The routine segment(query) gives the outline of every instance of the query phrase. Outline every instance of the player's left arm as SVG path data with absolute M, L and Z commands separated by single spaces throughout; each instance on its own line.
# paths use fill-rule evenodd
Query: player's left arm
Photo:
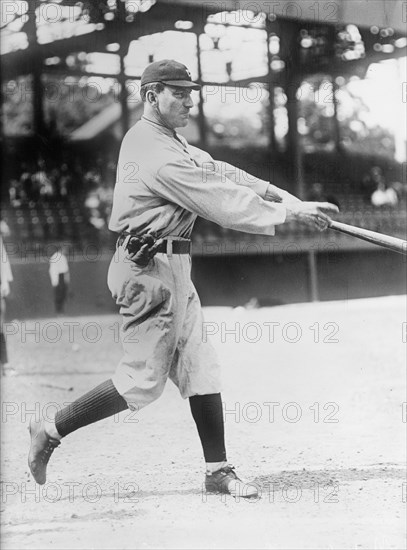
M 264 199 L 268 201 L 275 202 L 281 202 L 286 204 L 296 202 L 303 202 L 299 198 L 283 189 L 280 188 L 272 184 L 269 184 Z
M 196 163 L 201 166 L 203 171 L 215 173 L 221 177 L 223 181 L 229 180 L 238 185 L 242 185 L 251 189 L 258 195 L 265 200 L 271 202 L 285 203 L 300 202 L 298 198 L 286 191 L 233 165 L 224 161 L 215 160 L 210 154 L 196 147 L 189 145 L 189 149 Z
M 242 185 L 250 188 L 266 201 L 284 203 L 300 202 L 300 199 L 299 199 L 285 190 L 278 187 L 241 169 L 223 161 L 213 161 L 220 173 L 238 185 Z

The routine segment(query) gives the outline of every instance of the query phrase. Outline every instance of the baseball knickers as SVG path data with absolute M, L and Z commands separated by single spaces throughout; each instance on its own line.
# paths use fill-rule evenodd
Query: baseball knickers
M 176 384 L 183 398 L 220 392 L 220 368 L 215 351 L 203 332 L 203 318 L 200 301 L 191 279 L 191 260 L 189 254 L 173 254 L 157 253 L 146 267 L 140 267 L 128 258 L 123 246 L 119 246 L 111 261 L 108 276 L 108 286 L 120 310 L 122 317 L 121 337 L 124 353 L 113 377 L 113 381 L 118 391 L 126 400 L 130 409 L 137 410 L 149 404 L 161 395 L 168 377 Z

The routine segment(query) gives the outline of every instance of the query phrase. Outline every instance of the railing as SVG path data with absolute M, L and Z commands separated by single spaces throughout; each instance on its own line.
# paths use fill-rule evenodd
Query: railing
M 42 201 L 37 203 L 31 202 L 15 207 L 3 207 L 1 213 L 10 230 L 10 235 L 5 237 L 5 242 L 24 243 L 25 247 L 37 250 L 51 243 L 66 242 L 78 249 L 90 245 L 109 251 L 114 247 L 115 235 L 107 229 L 107 224 L 99 229 L 91 223 L 90 212 L 79 199 L 70 198 L 54 202 Z M 311 250 L 360 249 L 370 249 L 372 245 L 333 231 L 320 232 L 310 227 L 291 222 L 277 226 L 275 236 L 254 235 L 223 228 L 209 221 L 198 219 L 193 234 L 193 253 L 198 255 L 211 254 L 266 254 L 284 252 L 288 253 Z M 346 205 L 342 197 L 341 207 L 342 211 L 334 217 L 339 221 L 405 239 L 407 238 L 407 206 L 375 208 L 365 203 L 358 197 L 346 197 Z

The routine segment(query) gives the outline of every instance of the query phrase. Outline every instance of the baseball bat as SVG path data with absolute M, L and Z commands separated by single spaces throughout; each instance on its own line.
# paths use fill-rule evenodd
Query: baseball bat
M 331 220 L 329 224 L 329 228 L 334 230 L 383 247 L 402 254 L 407 255 L 407 241 L 380 233 L 339 222 Z

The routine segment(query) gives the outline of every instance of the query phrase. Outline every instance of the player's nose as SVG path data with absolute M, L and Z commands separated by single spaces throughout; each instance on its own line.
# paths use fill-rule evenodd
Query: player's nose
M 194 103 L 192 99 L 191 95 L 189 95 L 185 98 L 184 105 L 187 108 L 192 108 L 194 104 Z

